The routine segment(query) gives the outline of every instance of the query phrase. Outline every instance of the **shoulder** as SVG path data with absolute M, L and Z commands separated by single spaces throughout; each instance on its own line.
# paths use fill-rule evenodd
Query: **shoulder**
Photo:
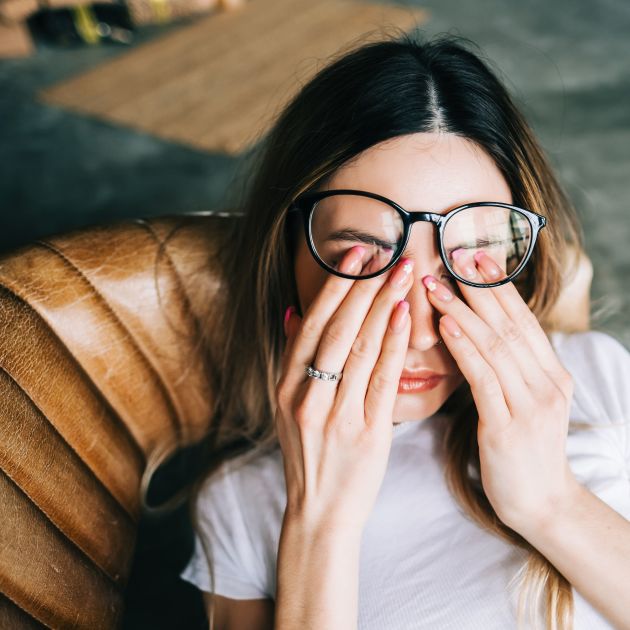
M 599 425 L 612 425 L 617 426 L 618 439 L 626 443 L 630 418 L 630 354 L 624 345 L 610 334 L 594 330 L 575 333 L 553 333 L 552 341 L 557 355 L 564 366 L 572 375 L 574 387 L 571 420 L 578 420 Z
M 630 387 L 630 353 L 622 343 L 612 336 L 604 332 L 592 330 L 576 333 L 553 333 L 550 338 L 560 360 L 572 376 L 574 387 L 567 444 L 567 453 L 571 467 L 579 481 L 626 518 L 630 518 L 630 499 L 628 493 L 628 481 L 630 473 Z
M 574 379 L 574 390 L 576 399 L 584 405 L 602 407 L 611 414 L 621 415 L 627 419 L 630 409 L 630 389 L 627 385 L 630 381 L 630 353 L 624 345 L 610 334 L 595 330 L 570 333 L 554 332 L 549 336 L 558 357 Z
M 280 457 L 275 451 L 263 453 L 257 448 L 241 455 L 225 460 L 200 483 L 194 503 L 195 552 L 181 577 L 196 584 L 203 590 L 214 592 L 233 599 L 256 599 L 270 597 L 275 591 L 275 559 L 282 515 L 286 501 L 282 503 L 283 476 L 277 479 L 277 461 Z M 213 568 L 214 587 L 211 587 L 210 564 Z M 281 463 L 279 475 L 283 475 Z
M 282 466 L 279 449 L 261 451 L 255 448 L 247 452 L 225 460 L 202 481 L 199 488 L 198 499 L 223 497 L 238 495 L 237 499 L 243 499 L 243 494 L 251 494 L 253 499 L 259 489 L 274 487 L 268 483 L 274 480 Z
M 592 355 L 601 355 L 602 352 L 611 352 L 617 358 L 626 358 L 630 357 L 630 353 L 622 343 L 610 334 L 602 331 L 592 329 L 592 330 L 568 333 L 557 331 L 550 333 L 550 338 L 556 350 L 562 353 L 589 353 Z
M 264 520 L 272 509 L 274 513 L 284 507 L 286 493 L 284 483 L 283 467 L 280 448 L 262 450 L 256 449 L 226 460 L 201 483 L 196 498 L 195 509 L 200 519 L 211 516 L 215 519 L 230 519 L 236 514 L 241 515 L 243 521 L 251 526 L 253 522 Z

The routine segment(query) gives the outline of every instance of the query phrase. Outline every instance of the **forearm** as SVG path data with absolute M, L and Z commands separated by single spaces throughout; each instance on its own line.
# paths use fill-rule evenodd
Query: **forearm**
M 578 483 L 571 497 L 559 505 L 555 513 L 535 526 L 523 528 L 520 533 L 553 564 L 585 599 L 591 603 L 608 621 L 621 630 L 630 630 L 630 612 L 628 605 L 630 594 L 630 522 L 623 517 L 585 487 Z
M 277 592 L 275 612 L 275 630 L 318 630 L 322 628 L 333 630 L 349 630 L 357 627 L 359 556 L 361 532 L 316 528 L 307 525 L 300 519 L 285 516 L 278 549 Z

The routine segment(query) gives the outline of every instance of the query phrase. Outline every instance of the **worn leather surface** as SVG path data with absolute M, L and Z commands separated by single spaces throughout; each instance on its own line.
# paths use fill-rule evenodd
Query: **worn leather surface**
M 206 431 L 214 399 L 193 337 L 197 327 L 211 325 L 203 314 L 219 287 L 212 258 L 223 244 L 226 227 L 238 218 L 213 215 L 168 217 L 124 222 L 90 228 L 37 242 L 0 257 L 0 628 L 120 628 L 125 587 L 129 577 L 140 513 L 139 488 L 145 470 L 177 448 L 195 443 Z M 573 330 L 588 328 L 589 260 L 584 257 L 584 271 L 565 292 L 555 322 L 570 318 Z M 159 245 L 176 228 L 173 236 L 159 257 Z
M 166 457 L 172 450 L 195 442 L 206 432 L 214 398 L 202 366 L 200 349 L 194 344 L 196 326 L 207 325 L 203 311 L 219 285 L 211 261 L 226 226 L 236 218 L 213 216 L 182 216 L 123 222 L 85 229 L 32 244 L 0 257 L 0 628 L 113 628 L 120 627 L 124 589 L 129 577 L 140 513 L 139 492 L 141 478 L 147 466 Z M 158 257 L 160 243 L 176 228 L 175 232 Z

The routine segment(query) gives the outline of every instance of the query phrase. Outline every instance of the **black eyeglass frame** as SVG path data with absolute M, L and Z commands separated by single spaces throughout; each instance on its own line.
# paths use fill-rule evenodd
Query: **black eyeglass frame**
M 439 253 L 446 269 L 459 281 L 467 285 L 479 288 L 489 288 L 503 285 L 511 281 L 522 272 L 532 254 L 539 232 L 547 223 L 546 217 L 524 208 L 501 202 L 477 202 L 461 205 L 442 215 L 430 212 L 409 212 L 393 201 L 376 193 L 351 189 L 337 189 L 333 190 L 306 192 L 301 194 L 289 205 L 288 213 L 301 212 L 308 247 L 316 262 L 328 272 L 340 277 L 358 280 L 363 280 L 378 276 L 386 272 L 395 265 L 405 250 L 408 242 L 411 226 L 418 221 L 426 221 L 435 224 L 438 228 Z M 399 213 L 402 219 L 404 230 L 400 247 L 385 267 L 380 271 L 363 276 L 355 276 L 330 268 L 319 256 L 315 248 L 310 227 L 312 214 L 317 202 L 327 197 L 340 194 L 347 195 L 358 195 L 378 200 L 387 204 Z M 458 213 L 470 207 L 495 206 L 517 211 L 526 217 L 532 230 L 532 234 L 528 249 L 521 263 L 510 275 L 496 282 L 487 284 L 475 283 L 456 274 L 448 262 L 443 242 L 444 229 L 449 220 Z

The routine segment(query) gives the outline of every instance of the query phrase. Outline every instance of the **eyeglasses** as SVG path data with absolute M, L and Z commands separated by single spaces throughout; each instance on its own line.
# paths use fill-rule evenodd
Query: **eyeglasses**
M 330 273 L 344 278 L 367 279 L 380 275 L 394 266 L 406 248 L 412 224 L 418 221 L 431 222 L 438 227 L 438 247 L 441 259 L 449 273 L 462 283 L 475 287 L 490 287 L 499 286 L 512 280 L 523 270 L 533 251 L 539 231 L 546 225 L 546 218 L 529 210 L 501 202 L 479 202 L 462 205 L 443 215 L 429 212 L 409 212 L 393 201 L 375 193 L 350 189 L 304 192 L 292 202 L 287 212 L 301 212 L 308 246 L 317 263 Z M 496 282 L 481 283 L 473 282 L 457 273 L 452 266 L 453 252 L 466 252 L 471 259 L 478 250 L 485 250 L 505 272 L 506 277 Z M 362 268 L 357 274 L 346 274 L 336 267 L 348 250 L 358 244 L 365 248 Z

